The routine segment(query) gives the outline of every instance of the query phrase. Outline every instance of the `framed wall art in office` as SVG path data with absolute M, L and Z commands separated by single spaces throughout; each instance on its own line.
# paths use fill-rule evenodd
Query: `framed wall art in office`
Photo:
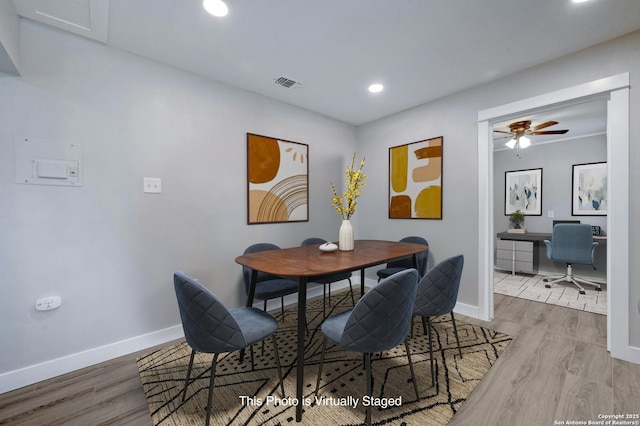
M 505 215 L 509 215 L 517 210 L 519 210 L 526 215 L 542 215 L 542 168 L 535 169 L 511 171 L 505 172 Z
M 308 203 L 309 198 L 308 191 L 308 145 L 254 134 L 247 133 L 247 218 L 248 224 L 255 224 L 293 222 L 304 222 L 309 220 Z
M 572 216 L 593 215 L 607 216 L 607 162 L 594 163 L 573 165 L 572 182 Z
M 442 198 L 443 136 L 411 143 L 389 148 L 389 219 L 442 219 Z

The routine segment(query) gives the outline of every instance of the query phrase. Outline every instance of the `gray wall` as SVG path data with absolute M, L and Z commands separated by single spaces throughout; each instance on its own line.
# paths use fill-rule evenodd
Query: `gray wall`
M 330 181 L 342 176 L 347 161 L 357 145 L 353 126 L 105 47 L 97 43 L 22 19 L 21 29 L 22 77 L 0 77 L 0 322 L 1 353 L 0 374 L 171 327 L 180 324 L 172 284 L 172 273 L 181 269 L 199 278 L 231 306 L 242 306 L 246 298 L 241 283 L 241 267 L 233 261 L 250 244 L 267 240 L 281 246 L 294 246 L 310 235 L 336 240 L 340 219 L 330 206 Z M 246 225 L 246 136 L 247 131 L 308 144 L 310 157 L 310 221 L 302 224 Z M 14 184 L 14 138 L 25 137 L 81 143 L 83 152 L 84 186 L 77 188 Z M 33 307 L 38 297 L 62 295 L 63 307 L 51 312 L 36 312 Z M 163 194 L 153 195 L 142 193 L 143 176 L 162 178 Z
M 600 226 L 606 234 L 606 216 L 572 216 L 571 196 L 572 192 L 572 165 L 599 162 L 605 162 L 607 158 L 606 147 L 606 135 L 601 135 L 548 144 L 534 145 L 521 151 L 521 158 L 517 158 L 514 150 L 499 150 L 494 153 L 494 229 L 498 232 L 504 232 L 509 226 L 509 218 L 504 214 L 505 192 L 505 172 L 510 171 L 542 168 L 542 216 L 525 216 L 525 228 L 530 232 L 551 233 L 554 220 L 579 220 L 583 223 Z M 576 273 L 606 279 L 606 248 L 600 246 L 596 251 L 596 272 L 591 267 L 576 265 Z M 542 243 L 538 252 L 540 272 L 562 272 L 565 268 L 560 264 L 555 265 L 546 259 L 546 251 Z M 553 210 L 554 218 L 548 218 L 548 210 Z

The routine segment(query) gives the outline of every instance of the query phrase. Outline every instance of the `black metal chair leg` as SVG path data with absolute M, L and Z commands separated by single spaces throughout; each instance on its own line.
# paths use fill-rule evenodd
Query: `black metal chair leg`
M 432 382 L 432 386 L 436 385 L 435 384 L 434 375 L 434 363 L 433 350 L 432 333 L 430 317 L 427 317 L 427 326 L 429 343 L 430 359 L 431 374 Z
M 350 278 L 348 278 L 348 280 L 350 288 L 350 292 L 353 306 L 355 307 L 355 300 L 353 290 L 352 283 Z
M 274 333 L 271 337 L 275 356 L 276 358 L 277 367 L 278 371 L 278 375 L 280 382 L 281 389 L 283 398 L 286 398 L 285 394 L 283 382 L 283 378 L 281 369 L 281 365 L 279 357 L 279 355 L 276 338 Z
M 370 398 L 372 395 L 372 384 L 371 359 L 371 354 L 365 352 L 365 365 L 367 380 L 367 394 Z M 369 404 L 366 409 L 365 422 L 367 426 L 371 426 L 371 405 Z
M 215 377 L 216 365 L 218 354 L 215 354 L 212 361 L 211 371 L 211 375 L 209 388 L 208 401 L 206 416 L 206 421 L 205 426 L 209 426 L 210 422 L 210 417 L 212 405 L 212 400 L 213 392 Z
M 322 371 L 323 365 L 325 352 L 327 343 L 327 339 L 325 338 L 322 346 L 320 362 L 318 368 L 317 382 L 316 385 L 315 396 L 317 397 Z
M 184 402 L 186 398 L 186 393 L 189 382 L 190 376 L 192 369 L 195 354 L 195 350 L 192 349 L 191 355 L 190 356 L 190 360 L 184 387 L 182 401 Z
M 250 351 L 251 367 L 251 371 L 253 371 L 255 370 L 254 357 L 254 352 L 253 345 L 250 346 Z M 263 351 L 263 357 L 264 355 L 264 349 Z
M 452 324 L 453 323 L 454 332 L 458 347 L 460 356 L 461 358 L 463 357 L 462 355 L 459 337 L 458 333 L 455 319 L 453 311 L 451 313 Z
M 416 400 L 420 400 L 417 384 L 415 377 L 414 370 L 412 362 L 411 355 L 408 343 L 408 338 L 404 343 L 410 369 L 413 384 L 416 395 Z

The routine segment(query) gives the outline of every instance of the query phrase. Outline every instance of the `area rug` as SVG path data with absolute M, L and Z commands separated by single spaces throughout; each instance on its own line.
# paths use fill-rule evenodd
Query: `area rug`
M 414 323 L 409 343 L 420 397 L 416 398 L 405 351 L 403 345 L 372 357 L 373 399 L 365 399 L 366 379 L 362 354 L 345 351 L 338 347 L 328 347 L 317 399 L 315 395 L 317 371 L 323 337 L 318 327 L 322 320 L 322 298 L 308 302 L 307 319 L 309 329 L 305 345 L 305 371 L 302 425 L 355 425 L 364 423 L 366 403 L 372 406 L 372 420 L 374 424 L 424 425 L 446 425 L 512 340 L 510 336 L 480 327 L 457 321 L 463 356 L 459 354 L 449 315 L 433 318 L 434 357 L 437 362 L 437 375 L 435 385 L 431 384 L 428 340 L 418 319 Z M 295 424 L 296 398 L 296 309 L 290 307 L 283 315 L 274 313 L 280 325 L 276 335 L 284 374 L 285 396 L 280 391 L 275 360 L 270 343 L 254 345 L 254 370 L 247 354 L 241 363 L 238 353 L 225 354 L 218 363 L 214 391 L 211 425 L 280 425 Z M 138 359 L 138 367 L 154 426 L 204 425 L 212 354 L 196 354 L 192 375 L 199 378 L 190 385 L 184 403 L 181 395 L 191 350 L 185 342 L 158 350 Z M 333 294 L 326 315 L 339 313 L 352 307 L 348 292 Z
M 577 287 L 566 283 L 558 283 L 546 289 L 543 275 L 520 274 L 514 275 L 500 271 L 494 271 L 494 292 L 500 294 L 569 308 L 603 315 L 607 315 L 607 286 L 603 284 L 601 291 L 596 291 L 593 287 L 585 286 L 585 294 L 580 294 Z

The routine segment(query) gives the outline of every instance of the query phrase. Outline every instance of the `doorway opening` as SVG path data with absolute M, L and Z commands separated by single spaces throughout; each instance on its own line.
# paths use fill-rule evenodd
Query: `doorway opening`
M 613 357 L 633 362 L 629 340 L 629 277 L 628 273 L 629 259 L 629 238 L 628 183 L 629 123 L 629 74 L 625 73 L 482 111 L 478 115 L 478 176 L 479 206 L 478 213 L 479 245 L 479 315 L 482 320 L 493 319 L 493 276 L 495 231 L 493 222 L 494 212 L 492 124 L 525 114 L 603 97 L 607 99 L 607 158 L 608 194 L 609 202 L 607 220 L 608 237 L 607 262 L 607 281 L 609 288 L 607 326 L 607 346 Z M 614 311 L 610 306 L 617 306 Z

